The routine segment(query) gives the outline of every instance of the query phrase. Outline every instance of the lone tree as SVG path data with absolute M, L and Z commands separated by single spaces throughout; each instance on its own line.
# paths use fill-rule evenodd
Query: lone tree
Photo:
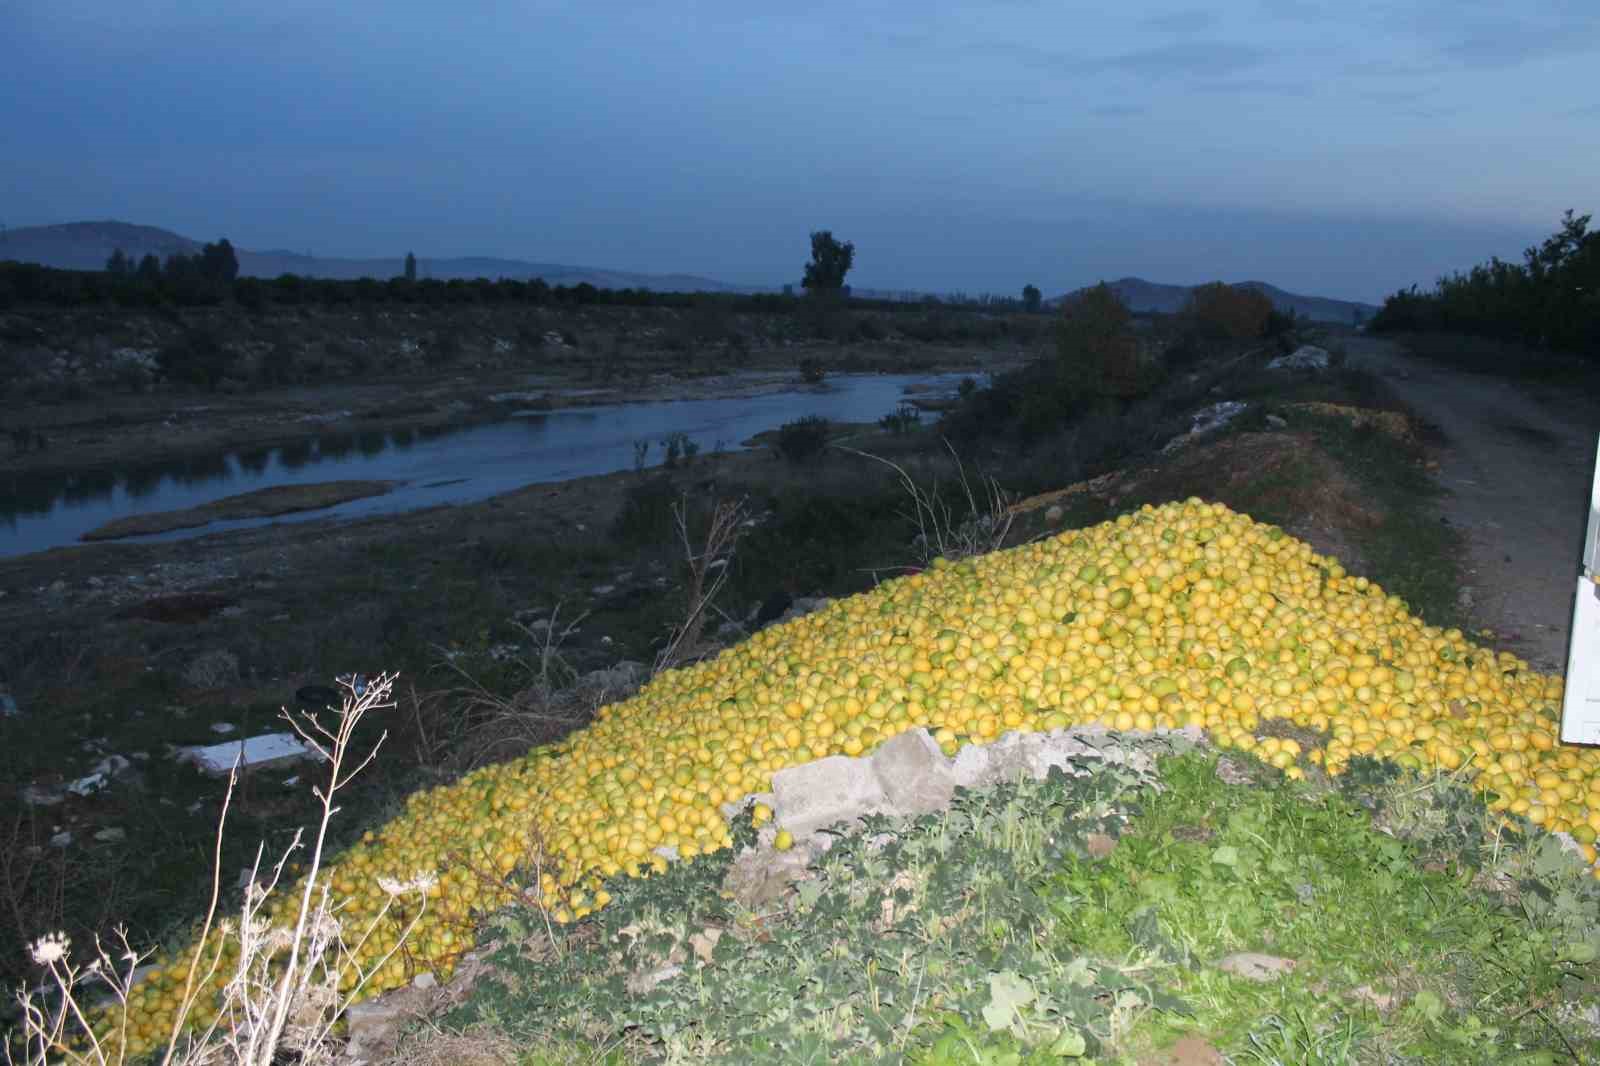
M 416 258 L 413 253 L 408 252 L 405 258 L 404 267 L 404 276 L 406 281 L 411 282 L 415 282 L 417 274 L 417 263 Z
M 839 293 L 844 287 L 844 279 L 853 264 L 854 249 L 853 243 L 837 241 L 830 231 L 824 230 L 811 233 L 812 255 L 804 270 L 803 287 L 814 295 Z
M 106 262 L 105 271 L 113 276 L 124 277 L 132 273 L 133 264 L 124 251 L 118 246 L 113 252 Z
M 1035 313 L 1039 311 L 1042 303 L 1042 293 L 1036 286 L 1029 284 L 1024 286 L 1022 294 L 1024 309 L 1029 313 Z
M 224 237 L 217 242 L 204 244 L 199 259 L 199 274 L 209 280 L 221 282 L 233 282 L 238 275 L 239 265 L 236 253 L 229 240 Z

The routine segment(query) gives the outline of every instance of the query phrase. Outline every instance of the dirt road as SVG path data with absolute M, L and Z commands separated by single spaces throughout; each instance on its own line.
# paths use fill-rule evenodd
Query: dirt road
M 1590 482 L 1600 424 L 1600 400 L 1577 389 L 1528 384 L 1457 371 L 1410 356 L 1397 342 L 1357 335 L 1346 342 L 1350 363 L 1376 372 L 1402 401 L 1442 433 L 1437 480 L 1449 493 L 1440 503 L 1445 517 L 1463 533 L 1468 546 L 1462 604 L 1476 626 L 1494 630 L 1493 646 L 1510 649 L 1543 670 L 1564 670 L 1572 598 L 1588 508 Z

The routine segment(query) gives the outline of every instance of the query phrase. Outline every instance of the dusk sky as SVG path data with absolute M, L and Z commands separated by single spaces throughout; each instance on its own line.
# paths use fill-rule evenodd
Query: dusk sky
M 799 279 L 811 229 L 828 228 L 857 245 L 854 286 L 1011 294 L 1034 282 L 1049 294 L 1129 274 L 1167 283 L 1259 279 L 1311 294 L 1370 300 L 1496 255 L 1512 258 L 1556 229 L 1562 211 L 1600 209 L 1600 3 L 1595 0 L 1221 0 L 1207 5 L 1004 1 L 635 2 L 287 0 L 245 5 L 228 0 L 0 0 L 0 222 L 12 227 L 112 217 L 260 250 L 282 248 L 343 257 L 488 255 L 771 285 Z

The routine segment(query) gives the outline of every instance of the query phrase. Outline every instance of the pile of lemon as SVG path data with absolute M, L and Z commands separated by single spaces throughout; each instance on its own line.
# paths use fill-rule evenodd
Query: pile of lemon
M 731 843 L 721 804 L 769 788 L 778 769 L 835 754 L 857 755 L 912 727 L 926 726 L 947 752 L 1012 731 L 1038 731 L 1096 723 L 1123 731 L 1198 725 L 1220 746 L 1251 751 L 1296 777 L 1309 762 L 1337 775 L 1358 754 L 1384 756 L 1415 769 L 1459 770 L 1496 795 L 1492 805 L 1577 837 L 1592 863 L 1600 817 L 1600 757 L 1555 740 L 1562 681 L 1413 618 L 1402 601 L 1282 532 L 1218 505 L 1189 499 L 990 555 L 935 566 L 761 633 L 709 660 L 661 675 L 631 699 L 604 708 L 594 723 L 564 741 L 410 798 L 407 811 L 342 856 L 325 874 L 348 931 L 383 917 L 357 954 L 370 963 L 394 949 L 425 893 L 428 901 L 411 935 L 360 989 L 363 996 L 401 985 L 420 970 L 445 974 L 472 940 L 475 918 L 520 894 L 540 900 L 556 923 L 580 918 L 607 904 L 606 877 L 665 869 L 664 849 L 689 858 Z M 164 1035 L 185 967 L 172 962 L 135 989 L 134 1045 L 148 1049 Z M 433 872 L 438 881 L 422 891 L 393 895 L 394 882 Z M 278 895 L 278 920 L 291 920 L 299 889 Z M 1269 719 L 1300 728 L 1262 738 Z M 236 949 L 225 943 L 219 987 Z

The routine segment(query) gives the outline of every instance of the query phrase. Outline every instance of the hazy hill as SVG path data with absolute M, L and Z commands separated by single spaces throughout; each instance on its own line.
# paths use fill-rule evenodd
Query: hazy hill
M 1372 304 L 1291 293 L 1261 281 L 1234 282 L 1235 287 L 1260 291 L 1270 298 L 1275 308 L 1284 312 L 1290 311 L 1315 321 L 1351 323 L 1357 311 L 1363 320 L 1370 318 L 1380 309 Z M 1172 313 L 1181 309 L 1193 287 L 1158 283 L 1134 277 L 1127 277 L 1107 284 L 1131 311 Z M 1051 302 L 1058 304 L 1085 291 L 1080 288 Z
M 163 259 L 171 253 L 198 253 L 203 243 L 160 228 L 109 220 L 11 229 L 0 235 L 0 261 L 9 259 L 68 269 L 99 270 L 118 247 L 136 260 L 149 253 Z M 553 285 L 574 286 L 585 282 L 598 288 L 750 293 L 775 291 L 779 286 L 737 285 L 693 275 L 641 273 L 490 257 L 418 258 L 418 277 L 441 280 L 481 278 L 526 280 L 538 277 Z M 258 251 L 236 249 L 242 275 L 270 278 L 285 274 L 327 279 L 390 278 L 403 273 L 403 254 L 392 258 L 344 258 L 318 257 L 281 249 Z M 1375 305 L 1290 293 L 1264 282 L 1246 281 L 1235 284 L 1265 292 L 1279 310 L 1295 312 L 1314 320 L 1349 323 L 1357 310 L 1367 319 L 1379 310 Z M 1129 276 L 1109 285 L 1133 311 L 1175 312 L 1181 308 L 1191 289 L 1187 286 L 1160 284 Z M 915 298 L 913 293 L 855 288 L 857 296 L 891 299 Z M 1055 306 L 1076 292 L 1047 302 Z
M 163 229 L 114 221 L 99 221 L 10 229 L 0 239 L 0 261 L 9 259 L 66 269 L 97 270 L 103 268 L 108 257 L 119 247 L 136 260 L 150 253 L 164 259 L 170 253 L 198 253 L 203 243 Z M 599 288 L 676 291 L 748 292 L 761 290 L 691 275 L 662 275 L 484 257 L 418 258 L 418 277 L 441 280 L 481 278 L 526 280 L 538 277 L 553 285 L 572 286 L 586 282 Z M 237 248 L 241 275 L 273 278 L 286 273 L 315 278 L 348 279 L 367 277 L 386 279 L 403 274 L 403 257 L 362 259 L 317 257 L 285 250 L 254 251 Z

